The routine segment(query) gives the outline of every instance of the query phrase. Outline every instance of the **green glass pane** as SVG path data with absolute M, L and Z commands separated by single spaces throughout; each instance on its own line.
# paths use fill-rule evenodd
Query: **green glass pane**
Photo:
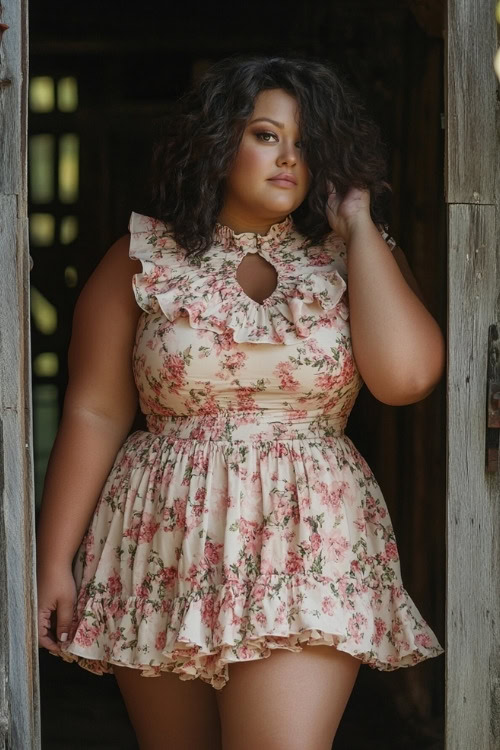
M 33 362 L 33 370 L 36 376 L 41 377 L 54 377 L 58 372 L 59 363 L 57 354 L 49 352 L 45 352 L 36 356 Z
M 32 77 L 29 86 L 29 103 L 30 109 L 34 112 L 43 113 L 53 111 L 55 102 L 54 87 L 54 81 L 51 77 L 43 76 Z
M 49 246 L 53 245 L 55 237 L 55 218 L 51 214 L 41 213 L 34 213 L 29 216 L 30 239 L 31 244 L 35 246 Z
M 33 429 L 34 461 L 35 501 L 38 507 L 41 501 L 46 470 L 53 444 L 57 431 L 59 419 L 58 389 L 55 384 L 45 383 L 36 383 L 33 388 Z
M 79 181 L 79 137 L 75 134 L 65 134 L 60 137 L 59 144 L 59 166 L 58 170 L 59 188 L 59 198 L 62 203 L 73 203 L 78 199 Z
M 29 178 L 30 198 L 33 203 L 44 203 L 52 201 L 54 196 L 54 155 L 55 143 L 54 136 L 49 134 L 32 135 L 29 140 Z
M 57 310 L 36 288 L 32 286 L 30 291 L 31 307 L 31 314 L 36 328 L 42 333 L 48 335 L 54 333 L 57 328 Z
M 60 228 L 60 240 L 61 244 L 66 245 L 71 243 L 77 238 L 78 234 L 78 218 L 74 216 L 66 216 L 61 219 Z
M 76 78 L 72 77 L 64 77 L 59 80 L 57 84 L 57 98 L 59 110 L 63 112 L 72 112 L 76 110 L 78 105 L 78 91 Z
M 78 283 L 78 274 L 76 268 L 72 266 L 66 267 L 64 272 L 66 285 L 71 288 L 76 286 Z

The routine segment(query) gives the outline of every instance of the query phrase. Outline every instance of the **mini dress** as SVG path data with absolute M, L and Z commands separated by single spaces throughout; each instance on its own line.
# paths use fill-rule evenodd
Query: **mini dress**
M 403 585 L 396 539 L 383 495 L 370 467 L 343 430 L 363 383 L 351 347 L 347 285 L 346 245 L 333 231 L 316 246 L 299 233 L 290 216 L 264 234 L 238 233 L 217 223 L 211 250 L 193 259 L 175 242 L 171 228 L 160 220 L 133 212 L 130 221 L 130 257 L 141 260 L 142 272 L 133 276 L 133 288 L 140 310 L 131 364 L 147 429 L 130 433 L 118 452 L 72 566 L 78 592 L 72 634 L 58 655 L 97 674 L 112 673 L 114 664 L 138 669 L 145 677 L 173 671 L 182 680 L 198 678 L 221 690 L 229 679 L 229 663 L 266 658 L 277 648 L 298 652 L 306 645 L 329 645 L 354 656 L 373 669 L 388 671 L 411 666 L 444 652 Z M 235 277 L 238 265 L 247 253 L 258 253 L 278 271 L 276 290 L 260 304 L 246 295 Z M 390 250 L 395 242 L 381 229 Z

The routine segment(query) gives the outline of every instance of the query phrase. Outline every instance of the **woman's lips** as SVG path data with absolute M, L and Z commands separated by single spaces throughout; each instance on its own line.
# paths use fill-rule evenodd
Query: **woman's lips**
M 290 179 L 277 177 L 278 178 L 270 178 L 269 181 L 276 185 L 283 187 L 288 188 L 296 187 L 296 182 Z

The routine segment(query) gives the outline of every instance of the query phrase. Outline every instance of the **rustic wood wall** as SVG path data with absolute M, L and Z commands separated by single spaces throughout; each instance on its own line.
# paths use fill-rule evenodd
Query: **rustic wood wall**
M 448 0 L 448 34 L 446 50 L 447 111 L 446 170 L 446 198 L 448 205 L 449 251 L 448 410 L 448 443 L 447 468 L 450 479 L 448 491 L 447 560 L 448 575 L 447 606 L 447 750 L 475 747 L 491 750 L 500 747 L 500 557 L 499 472 L 486 473 L 485 465 L 488 328 L 500 318 L 500 278 L 498 222 L 500 161 L 498 107 L 498 82 L 494 74 L 493 61 L 497 45 L 497 31 L 492 0 Z
M 0 318 L 1 324 L 0 347 L 0 748 L 22 749 L 39 747 L 39 709 L 37 653 L 35 634 L 34 553 L 34 508 L 33 487 L 28 285 L 29 263 L 27 236 L 26 184 L 27 18 L 27 2 L 8 0 L 0 6 L 0 156 Z

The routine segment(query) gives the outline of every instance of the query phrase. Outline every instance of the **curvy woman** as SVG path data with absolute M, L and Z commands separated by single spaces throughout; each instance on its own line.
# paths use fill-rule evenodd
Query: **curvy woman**
M 82 290 L 75 308 L 64 411 L 46 476 L 38 534 L 39 644 L 97 674 L 114 672 L 142 750 L 256 750 L 329 750 L 361 665 L 384 671 L 413 666 L 444 651 L 403 585 L 395 536 L 383 496 L 371 470 L 343 429 L 363 383 L 380 402 L 396 406 L 416 403 L 432 392 L 444 372 L 445 350 L 442 332 L 428 310 L 403 253 L 388 234 L 382 207 L 387 186 L 381 137 L 356 96 L 327 64 L 295 58 L 236 58 L 217 63 L 179 103 L 155 155 L 155 217 L 132 213 L 128 234 L 113 243 Z M 147 429 L 130 432 L 138 403 L 147 420 Z

